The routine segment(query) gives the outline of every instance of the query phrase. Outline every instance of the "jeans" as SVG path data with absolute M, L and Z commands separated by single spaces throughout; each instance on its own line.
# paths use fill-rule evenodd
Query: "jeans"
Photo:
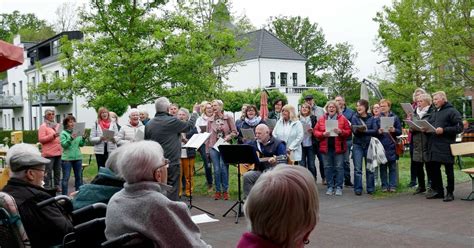
M 327 183 L 328 188 L 341 188 L 341 190 L 343 186 L 344 176 L 343 162 L 344 164 L 344 154 L 336 154 L 334 148 L 330 148 L 326 154 L 322 154 L 325 168 L 325 172 Z
M 61 156 L 56 156 L 52 157 L 45 157 L 50 160 L 50 163 L 46 165 L 46 171 L 47 173 L 44 179 L 45 183 L 45 188 L 52 188 L 56 189 L 60 184 L 61 178 Z
M 397 177 L 397 161 L 395 160 L 393 161 L 389 161 L 385 164 L 381 164 L 380 167 L 380 176 L 382 185 L 382 189 L 395 189 L 397 186 L 397 181 L 396 183 Z M 388 180 L 387 177 L 387 169 L 388 171 Z
M 202 159 L 205 172 L 206 179 L 207 183 L 208 186 L 212 186 L 212 170 L 210 164 L 208 160 L 208 156 L 207 156 L 205 144 L 203 144 L 198 150 L 200 154 Z
M 343 156 L 344 161 L 343 162 L 344 180 L 345 184 L 349 184 L 351 183 L 351 179 L 350 172 L 351 172 L 350 167 L 350 155 L 352 147 L 352 138 L 346 141 L 347 145 L 347 149 Z
M 302 147 L 302 159 L 300 165 L 307 168 L 311 173 L 315 179 L 316 181 L 317 177 L 317 173 L 315 165 L 315 156 L 312 145 L 308 147 Z
M 319 150 L 319 142 L 315 143 L 317 144 L 313 144 L 315 151 L 317 159 L 318 157 L 319 165 L 320 175 L 322 179 L 325 179 L 324 164 L 322 156 L 322 154 Z
M 354 192 L 363 192 L 362 179 L 362 167 L 363 169 L 362 163 L 365 157 L 366 189 L 368 193 L 375 192 L 375 186 L 374 173 L 368 170 L 367 169 L 367 157 L 368 145 L 353 144 L 352 151 L 353 160 L 354 168 Z
M 228 164 L 224 164 L 221 154 L 217 151 L 215 149 L 211 148 L 210 154 L 211 160 L 213 164 L 214 169 L 215 187 L 216 192 L 228 192 L 229 172 L 229 166 Z M 222 191 L 221 190 L 221 185 L 222 187 Z
M 62 170 L 63 174 L 62 185 L 62 194 L 64 195 L 68 195 L 68 184 L 70 176 L 71 168 L 72 168 L 74 172 L 75 182 L 75 190 L 78 191 L 80 186 L 82 185 L 82 160 L 77 160 L 67 161 L 63 160 L 62 163 Z

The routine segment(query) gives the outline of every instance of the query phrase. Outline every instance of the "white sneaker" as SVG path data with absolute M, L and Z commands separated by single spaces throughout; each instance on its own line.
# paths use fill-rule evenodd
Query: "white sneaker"
M 326 192 L 326 195 L 333 195 L 334 193 L 334 192 L 333 188 L 328 188 Z
M 335 192 L 335 195 L 338 196 L 342 196 L 343 191 L 341 190 L 343 189 L 337 188 Z

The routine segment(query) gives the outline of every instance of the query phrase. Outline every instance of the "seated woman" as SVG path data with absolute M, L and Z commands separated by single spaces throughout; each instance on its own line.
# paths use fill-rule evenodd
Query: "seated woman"
M 154 243 L 155 247 L 209 247 L 201 238 L 199 227 L 191 221 L 190 213 L 185 203 L 172 201 L 163 194 L 170 187 L 165 185 L 167 177 L 167 164 L 162 147 L 159 143 L 152 141 L 141 141 L 128 144 L 118 157 L 117 165 L 119 173 L 125 180 L 124 189 L 113 195 L 108 204 L 106 215 L 106 227 L 105 234 L 107 239 L 112 239 L 126 233 L 138 232 Z
M 116 163 L 117 165 L 117 159 L 119 155 L 124 149 L 128 145 L 123 145 L 112 152 L 106 162 L 104 167 L 100 167 L 99 170 L 98 175 L 92 180 L 90 184 L 85 184 L 81 186 L 77 192 L 73 197 L 73 203 L 74 209 L 78 209 L 98 202 L 106 203 L 107 204 L 112 196 L 123 188 L 124 180 L 116 174 L 118 174 Z
M 319 200 L 318 193 L 315 181 L 312 175 L 306 168 L 299 166 L 277 165 L 274 169 L 264 173 L 253 187 L 248 196 L 244 206 L 245 215 L 250 224 L 251 231 L 243 234 L 237 246 L 238 248 L 277 247 L 302 247 L 309 243 L 309 235 L 314 230 L 319 218 Z

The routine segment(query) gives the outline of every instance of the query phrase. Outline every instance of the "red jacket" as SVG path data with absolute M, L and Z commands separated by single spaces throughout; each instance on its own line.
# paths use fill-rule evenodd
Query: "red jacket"
M 38 131 L 38 140 L 42 145 L 42 156 L 45 157 L 50 157 L 61 156 L 62 154 L 62 146 L 61 148 L 59 136 L 55 137 L 54 136 L 59 127 L 60 124 L 57 125 L 56 130 L 47 126 L 44 122 L 40 127 Z
M 348 121 L 342 114 L 338 114 L 337 118 L 338 124 L 338 128 L 343 132 L 339 136 L 335 137 L 335 148 L 336 154 L 340 154 L 344 153 L 347 149 L 347 145 L 346 140 L 351 134 L 351 129 Z M 328 114 L 326 113 L 325 115 L 321 116 L 316 125 L 313 132 L 314 136 L 320 141 L 320 152 L 326 154 L 328 151 L 328 138 L 323 136 L 326 131 L 325 124 Z

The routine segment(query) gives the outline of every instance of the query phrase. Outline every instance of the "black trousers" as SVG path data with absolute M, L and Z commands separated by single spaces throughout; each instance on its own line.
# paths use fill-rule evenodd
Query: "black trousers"
M 426 189 L 425 176 L 424 169 L 425 163 L 423 162 L 417 162 L 412 160 L 412 166 L 414 170 L 415 178 L 415 183 L 417 179 L 418 181 L 418 187 L 422 189 Z M 429 173 L 427 173 L 428 175 L 428 181 L 430 181 Z
M 427 166 L 428 172 L 428 176 L 431 180 L 431 188 L 437 192 L 444 195 L 443 180 L 442 181 L 441 169 L 441 165 L 444 164 L 445 168 L 445 173 L 447 177 L 447 185 L 446 189 L 448 193 L 453 193 L 454 191 L 454 174 L 453 163 L 428 162 Z

